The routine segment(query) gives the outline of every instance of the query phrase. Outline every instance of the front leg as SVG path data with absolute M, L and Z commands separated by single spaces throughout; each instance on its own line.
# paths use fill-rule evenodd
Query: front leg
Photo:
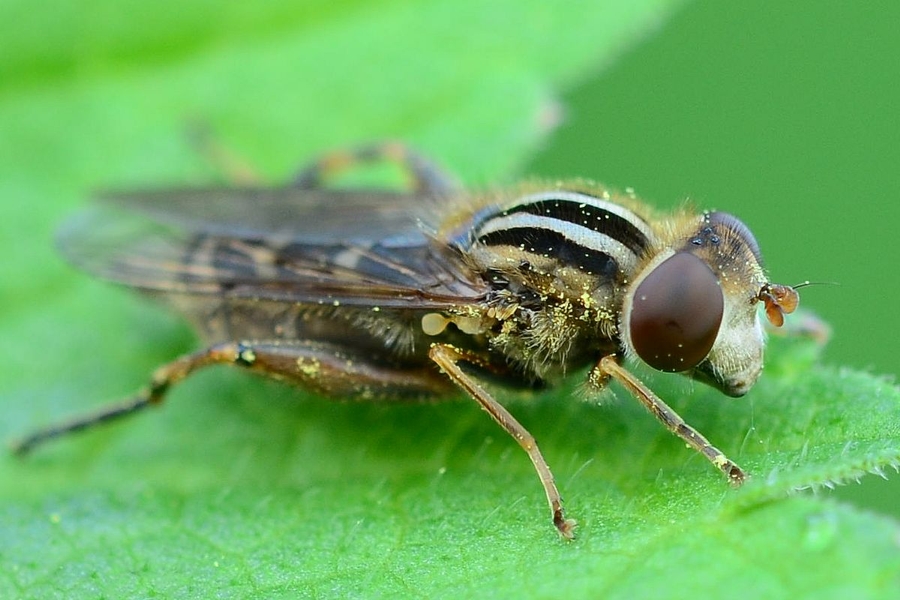
M 619 364 L 617 359 L 613 354 L 602 358 L 589 375 L 589 382 L 596 387 L 603 387 L 611 376 L 621 384 L 670 431 L 683 440 L 691 447 L 707 458 L 711 463 L 724 473 L 732 485 L 739 486 L 747 479 L 746 473 L 720 450 L 714 446 L 700 433 L 688 424 L 672 409 L 635 376 Z

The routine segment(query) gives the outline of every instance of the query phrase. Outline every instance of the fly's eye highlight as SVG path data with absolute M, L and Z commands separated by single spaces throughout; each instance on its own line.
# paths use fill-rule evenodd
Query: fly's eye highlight
M 705 262 L 689 252 L 678 252 L 660 264 L 640 283 L 635 292 L 630 317 L 631 341 L 639 357 L 650 366 L 661 371 L 678 372 L 693 368 L 707 356 L 716 339 L 723 315 L 724 298 L 716 276 Z

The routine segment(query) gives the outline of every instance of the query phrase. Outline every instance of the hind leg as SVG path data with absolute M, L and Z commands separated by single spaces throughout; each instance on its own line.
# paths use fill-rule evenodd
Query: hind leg
M 13 452 L 24 454 L 46 441 L 135 414 L 150 406 L 161 404 L 172 387 L 200 369 L 217 364 L 233 365 L 267 377 L 288 382 L 328 396 L 366 400 L 432 398 L 445 395 L 453 389 L 449 381 L 430 365 L 398 368 L 378 364 L 333 345 L 313 342 L 225 342 L 181 357 L 158 368 L 152 376 L 149 385 L 130 398 L 102 408 L 96 412 L 37 431 L 13 444 Z
M 396 141 L 384 141 L 347 148 L 329 151 L 318 156 L 296 174 L 291 185 L 304 189 L 316 189 L 328 187 L 328 182 L 337 176 L 362 166 L 380 163 L 395 164 L 400 168 L 407 180 L 406 188 L 411 191 L 432 195 L 448 194 L 459 189 L 460 185 L 454 176 L 439 166 L 437 162 L 414 150 L 404 143 Z M 261 186 L 265 183 L 251 164 L 220 141 L 207 125 L 195 124 L 189 128 L 188 137 L 191 143 L 202 156 L 221 173 L 230 184 L 237 186 Z
M 434 161 L 417 152 L 402 142 L 392 141 L 384 141 L 377 143 L 328 152 L 313 160 L 311 164 L 300 171 L 294 179 L 294 185 L 306 189 L 313 189 L 327 186 L 328 181 L 337 175 L 363 165 L 383 162 L 397 164 L 408 178 L 408 188 L 413 191 L 430 195 L 448 194 L 460 188 L 457 180 Z

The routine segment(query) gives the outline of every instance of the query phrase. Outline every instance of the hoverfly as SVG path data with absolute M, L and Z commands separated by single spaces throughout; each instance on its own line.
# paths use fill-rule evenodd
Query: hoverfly
M 550 468 L 530 433 L 481 383 L 479 373 L 510 382 L 552 382 L 567 370 L 590 365 L 586 387 L 599 390 L 614 378 L 672 432 L 714 464 L 735 486 L 745 481 L 745 472 L 674 412 L 624 365 L 629 359 L 708 383 L 731 397 L 746 394 L 761 373 L 764 344 L 758 306 L 775 327 L 799 304 L 796 289 L 767 281 L 755 236 L 730 213 L 681 211 L 661 217 L 630 194 L 621 195 L 589 182 L 535 183 L 481 194 L 464 192 L 434 164 L 401 145 L 389 143 L 326 155 L 300 174 L 292 185 L 273 189 L 209 189 L 113 194 L 69 223 L 60 236 L 63 252 L 73 263 L 98 276 L 142 290 L 165 301 L 192 321 L 209 345 L 158 368 L 147 387 L 129 399 L 88 416 L 31 434 L 16 446 L 22 453 L 47 439 L 136 412 L 161 402 L 171 387 L 201 367 L 225 363 L 331 396 L 366 399 L 441 398 L 461 388 L 519 443 L 534 465 L 544 489 L 554 525 L 563 537 L 572 538 L 575 522 L 566 517 Z M 324 180 L 358 161 L 395 160 L 410 174 L 413 190 L 409 192 L 327 190 Z

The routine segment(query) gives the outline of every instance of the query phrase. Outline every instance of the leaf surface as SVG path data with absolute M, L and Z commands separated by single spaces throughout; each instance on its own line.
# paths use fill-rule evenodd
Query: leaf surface
M 294 597 L 463 596 L 494 589 L 499 597 L 635 597 L 674 590 L 712 594 L 730 587 L 765 597 L 879 596 L 899 592 L 898 523 L 792 490 L 853 478 L 900 461 L 900 396 L 895 386 L 868 375 L 821 366 L 812 342 L 776 340 L 764 379 L 748 398 L 738 403 L 659 375 L 651 383 L 676 409 L 755 476 L 737 492 L 620 392 L 621 401 L 601 408 L 572 400 L 577 374 L 565 389 L 509 404 L 514 413 L 538 436 L 580 529 L 575 543 L 561 543 L 547 521 L 541 489 L 523 453 L 472 402 L 398 406 L 333 403 L 220 368 L 198 375 L 175 390 L 164 409 L 47 446 L 25 460 L 0 456 L 0 597 Z M 245 3 L 93 3 L 89 11 L 59 1 L 39 8 L 11 1 L 0 5 L 2 22 L 15 23 L 0 57 L 0 229 L 8 252 L 0 267 L 2 286 L 0 389 L 5 411 L 0 431 L 3 440 L 131 392 L 161 363 L 194 346 L 186 326 L 153 305 L 68 269 L 52 251 L 52 230 L 97 187 L 203 183 L 218 175 L 191 147 L 183 133 L 188 122 L 201 120 L 275 181 L 319 150 L 369 139 L 402 137 L 436 156 L 474 184 L 506 178 L 526 160 L 553 122 L 557 91 L 604 66 L 663 20 L 677 2 L 648 2 L 563 7 L 517 1 L 275 3 L 255 12 Z

